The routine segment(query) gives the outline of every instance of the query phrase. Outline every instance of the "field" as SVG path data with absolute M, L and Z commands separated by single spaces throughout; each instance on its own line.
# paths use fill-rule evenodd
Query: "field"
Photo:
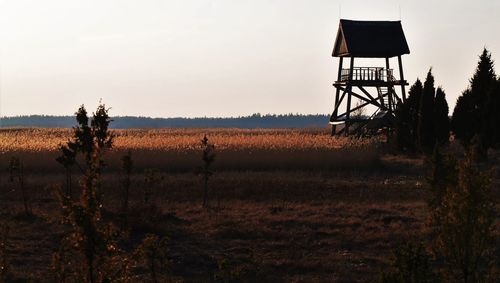
M 328 129 L 289 130 L 191 129 L 172 129 L 158 130 L 139 129 L 114 131 L 116 137 L 113 149 L 105 154 L 107 166 L 103 174 L 102 192 L 103 216 L 106 221 L 116 222 L 122 194 L 121 157 L 130 150 L 134 161 L 131 190 L 129 245 L 138 244 L 147 233 L 168 237 L 169 274 L 174 281 L 187 282 L 255 282 L 372 282 L 378 277 L 380 270 L 388 268 L 393 249 L 403 242 L 419 236 L 425 237 L 427 177 L 429 166 L 423 158 L 410 158 L 393 155 L 390 146 L 382 139 L 331 138 Z M 54 193 L 54 186 L 65 183 L 64 168 L 54 160 L 59 154 L 58 147 L 71 136 L 71 129 L 5 129 L 0 131 L 0 198 L 2 219 L 10 227 L 6 241 L 6 255 L 13 277 L 19 282 L 52 282 L 51 260 L 69 226 L 61 223 L 62 212 Z M 200 141 L 205 134 L 214 145 L 217 153 L 213 169 L 215 173 L 210 180 L 210 209 L 202 209 L 203 187 L 201 177 L 194 173 L 202 165 Z M 20 191 L 9 182 L 8 162 L 12 156 L 20 157 L 24 166 L 24 179 L 35 217 L 26 218 L 22 214 L 23 207 Z M 142 203 L 147 188 L 144 172 L 155 168 L 165 178 L 152 187 L 150 198 L 156 210 L 152 215 Z M 497 174 L 495 170 L 493 194 L 496 201 L 500 198 Z M 73 194 L 78 197 L 77 179 L 75 175 Z M 498 164 L 499 155 L 494 152 L 491 163 Z M 499 235 L 499 218 L 497 214 L 495 233 Z

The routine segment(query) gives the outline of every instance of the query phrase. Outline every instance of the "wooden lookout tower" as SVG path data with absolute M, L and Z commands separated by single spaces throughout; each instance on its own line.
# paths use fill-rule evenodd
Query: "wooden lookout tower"
M 408 84 L 404 78 L 401 55 L 410 53 L 400 21 L 357 21 L 341 19 L 332 55 L 339 58 L 338 74 L 337 79 L 333 85 L 336 89 L 334 109 L 329 121 L 332 126 L 332 135 L 339 134 L 360 134 L 372 132 L 384 127 L 391 127 L 394 122 L 394 112 L 397 104 L 405 100 L 406 96 L 405 88 Z M 368 67 L 364 66 L 355 66 L 355 58 L 364 58 L 385 59 L 381 66 Z M 395 76 L 394 72 L 390 65 L 390 59 L 397 56 L 399 76 Z M 343 67 L 345 59 L 349 59 L 348 69 Z M 353 106 L 352 97 L 358 99 L 358 104 Z M 396 92 L 400 86 L 400 95 Z

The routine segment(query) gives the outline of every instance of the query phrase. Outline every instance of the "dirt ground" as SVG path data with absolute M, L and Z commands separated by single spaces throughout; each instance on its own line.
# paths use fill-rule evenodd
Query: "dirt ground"
M 202 209 L 203 188 L 201 178 L 185 164 L 177 171 L 174 166 L 156 166 L 165 178 L 152 188 L 151 203 L 146 207 L 143 202 L 146 185 L 143 173 L 149 159 L 156 164 L 168 159 L 171 153 L 159 152 L 141 160 L 133 172 L 130 196 L 129 234 L 126 247 L 136 245 L 149 233 L 168 237 L 169 274 L 174 281 L 188 282 L 372 282 L 377 279 L 381 270 L 388 268 L 394 249 L 403 242 L 417 238 L 425 238 L 427 234 L 425 224 L 427 220 L 426 193 L 428 166 L 423 159 L 396 156 L 378 149 L 373 153 L 349 157 L 350 152 L 330 153 L 338 160 L 358 160 L 347 166 L 323 166 L 326 161 L 303 163 L 306 158 L 303 152 L 284 151 L 274 152 L 271 159 L 265 151 L 242 159 L 237 169 L 232 170 L 228 164 L 237 160 L 237 153 L 217 153 L 226 165 L 216 168 L 214 176 L 210 180 L 210 209 Z M 65 184 L 64 169 L 52 165 L 55 152 L 42 152 L 50 166 L 44 170 L 39 160 L 36 166 L 27 165 L 24 179 L 34 213 L 33 217 L 24 217 L 20 191 L 10 183 L 7 169 L 0 173 L 0 211 L 2 220 L 9 228 L 6 244 L 6 256 L 15 282 L 51 282 L 51 261 L 69 227 L 61 223 L 62 211 L 54 193 L 55 184 Z M 123 194 L 121 183 L 123 176 L 116 164 L 117 156 L 109 156 L 115 160 L 104 174 L 102 187 L 103 215 L 105 221 L 115 222 Z M 492 195 L 498 203 L 500 192 L 496 171 Z M 40 153 L 23 152 L 24 160 L 35 160 Z M 73 196 L 77 199 L 79 192 L 76 174 L 73 179 Z M 5 161 L 12 152 L 2 153 L 3 168 L 7 168 Z M 498 239 L 500 218 L 497 214 L 495 233 Z M 280 153 L 287 162 L 278 161 Z M 491 164 L 499 164 L 495 155 Z

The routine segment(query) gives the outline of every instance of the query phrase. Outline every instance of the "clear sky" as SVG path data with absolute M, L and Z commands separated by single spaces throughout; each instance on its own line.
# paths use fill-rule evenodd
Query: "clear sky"
M 428 0 L 412 1 L 380 0 L 374 1 L 294 0 L 86 0 L 0 0 L 0 107 L 2 116 L 33 114 L 67 115 L 73 113 L 81 103 L 93 110 L 100 98 L 112 108 L 111 115 L 134 115 L 158 117 L 238 116 L 256 113 L 331 113 L 334 90 L 331 84 L 336 76 L 338 58 L 332 58 L 331 53 L 340 18 L 371 20 L 401 20 L 411 52 L 403 57 L 405 75 L 410 82 L 424 77 L 429 67 L 433 67 L 437 85 L 444 87 L 450 107 L 454 106 L 456 98 L 466 86 L 474 70 L 479 54 L 485 46 L 492 51 L 494 60 L 500 61 L 500 0 Z M 384 62 L 375 61 L 368 64 L 382 66 Z

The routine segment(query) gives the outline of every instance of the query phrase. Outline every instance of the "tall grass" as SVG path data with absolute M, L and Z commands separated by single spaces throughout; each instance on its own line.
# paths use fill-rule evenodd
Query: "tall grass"
M 161 150 L 166 151 L 171 150 L 180 151 L 199 150 L 199 137 L 205 134 L 210 136 L 211 142 L 220 150 L 243 150 L 247 149 L 258 150 L 292 150 L 296 151 L 307 150 L 329 150 L 350 147 L 360 148 L 371 145 L 374 140 L 343 137 L 330 137 L 325 129 L 191 129 L 132 129 L 128 130 L 117 130 L 111 131 L 115 137 L 113 146 L 114 150 L 130 149 L 137 150 Z M 32 151 L 36 152 L 58 150 L 60 145 L 67 142 L 67 137 L 71 135 L 71 129 L 50 129 L 28 128 L 26 129 L 0 129 L 0 152 L 25 151 Z
M 294 130 L 282 129 L 266 130 L 258 129 L 252 130 L 230 129 L 163 129 L 159 130 L 128 130 L 112 131 L 115 135 L 113 149 L 107 154 L 106 161 L 109 171 L 122 171 L 122 157 L 130 150 L 134 150 L 134 170 L 141 171 L 150 168 L 157 168 L 163 171 L 176 172 L 191 172 L 193 168 L 199 166 L 199 138 L 206 133 L 210 138 L 210 143 L 217 147 L 218 157 L 214 169 L 218 171 L 226 170 L 236 171 L 255 170 L 360 170 L 373 169 L 379 166 L 379 143 L 377 139 L 333 138 L 322 129 L 306 129 Z M 61 166 L 54 162 L 48 163 L 47 160 L 58 157 L 60 144 L 66 142 L 71 132 L 65 129 L 37 129 L 7 130 L 0 130 L 0 162 L 8 163 L 8 158 L 14 154 L 25 161 L 26 171 L 49 172 L 61 172 Z

